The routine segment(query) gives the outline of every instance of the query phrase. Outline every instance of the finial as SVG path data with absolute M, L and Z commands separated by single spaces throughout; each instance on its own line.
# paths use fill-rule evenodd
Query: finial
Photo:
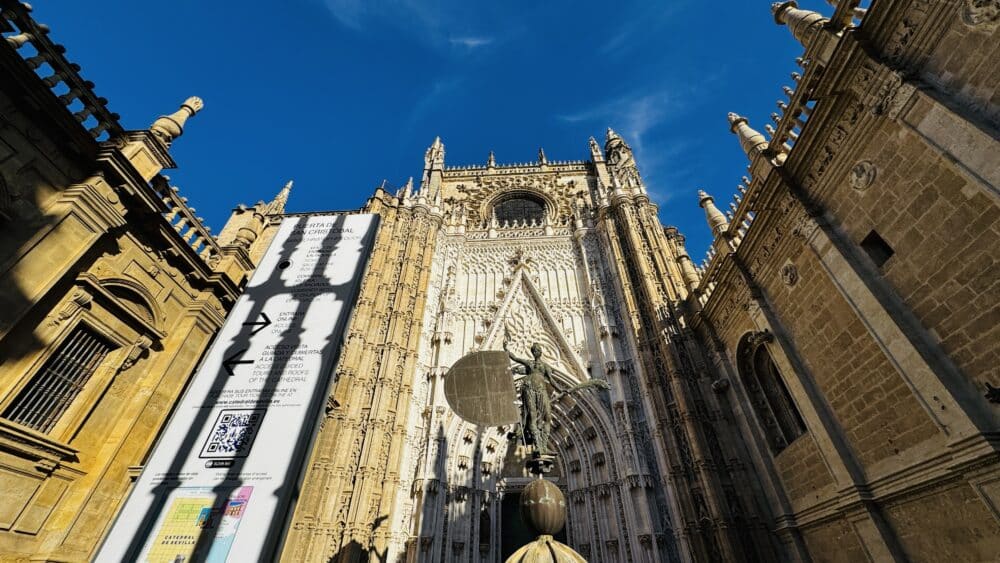
M 707 221 L 714 235 L 718 236 L 728 228 L 728 223 L 725 217 L 714 204 L 714 198 L 702 190 L 698 190 L 699 204 L 705 211 Z
M 614 139 L 621 139 L 620 135 L 617 134 L 612 128 L 608 127 L 606 134 L 606 142 L 610 141 Z
M 487 166 L 492 168 L 496 166 L 496 161 L 494 151 L 490 150 L 488 157 Z
M 829 20 L 817 12 L 799 9 L 796 0 L 788 0 L 788 1 L 772 3 L 771 10 L 776 23 L 780 25 L 788 25 L 793 35 L 804 47 L 808 47 L 825 23 Z
M 542 164 L 547 164 L 548 162 L 544 151 L 543 148 L 539 148 L 538 153 L 539 162 Z
M 168 116 L 162 116 L 155 120 L 149 130 L 165 143 L 169 147 L 173 140 L 182 135 L 184 126 L 187 120 L 198 112 L 203 108 L 203 101 L 197 97 L 190 97 L 181 105 L 179 110 Z
M 728 119 L 730 126 L 730 130 L 738 136 L 741 146 L 748 157 L 752 160 L 767 147 L 767 142 L 763 135 L 750 127 L 746 118 L 734 113 L 728 113 Z
M 589 139 L 589 145 L 591 156 L 592 161 L 595 162 L 603 161 L 603 154 L 600 147 L 595 138 L 592 135 Z
M 772 2 L 771 7 L 772 14 L 775 18 L 775 22 L 779 25 L 785 24 L 782 18 L 786 10 L 794 8 L 797 8 L 797 2 L 793 0 L 781 2 Z

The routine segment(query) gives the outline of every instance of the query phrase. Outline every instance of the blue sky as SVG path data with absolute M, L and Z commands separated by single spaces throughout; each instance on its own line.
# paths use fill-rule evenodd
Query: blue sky
M 603 143 L 605 128 L 614 127 L 637 152 L 637 162 L 665 223 L 681 228 L 697 263 L 709 244 L 709 233 L 694 193 L 701 188 L 713 194 L 724 209 L 748 163 L 724 118 L 730 110 L 749 116 L 751 125 L 763 130 L 802 49 L 786 29 L 773 23 L 768 1 L 570 2 L 475 2 L 455 0 L 285 0 L 280 2 L 110 1 L 95 2 L 34 2 L 36 20 L 51 25 L 53 39 L 67 47 L 69 59 L 77 63 L 129 129 L 145 128 L 157 115 L 172 112 L 188 95 L 202 96 L 206 105 L 171 150 L 180 168 L 167 173 L 217 233 L 234 205 L 271 198 L 289 178 L 295 180 L 289 211 L 359 208 L 383 178 L 396 187 L 421 174 L 423 152 L 437 134 L 445 141 L 448 165 L 481 163 L 493 149 L 499 163 L 533 161 L 542 146 L 551 160 L 585 159 L 591 134 Z M 802 5 L 828 14 L 832 8 L 819 0 L 803 0 Z

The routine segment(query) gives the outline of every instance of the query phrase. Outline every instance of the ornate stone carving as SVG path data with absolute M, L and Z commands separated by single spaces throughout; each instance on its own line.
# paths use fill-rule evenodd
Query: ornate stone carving
M 767 330 L 762 330 L 750 334 L 747 341 L 748 343 L 747 350 L 753 350 L 758 346 L 765 343 L 769 343 L 773 341 L 773 334 Z
M 984 396 L 992 403 L 996 403 L 1000 404 L 1000 388 L 994 387 L 989 382 L 985 383 L 987 390 Z
M 796 265 L 788 261 L 780 268 L 780 275 L 783 282 L 786 286 L 791 287 L 795 286 L 798 283 L 799 275 Z
M 848 179 L 851 187 L 857 190 L 862 191 L 871 186 L 875 181 L 877 174 L 877 170 L 874 164 L 870 161 L 866 160 L 862 160 L 857 163 L 851 168 Z
M 795 236 L 807 240 L 811 237 L 818 227 L 816 220 L 807 213 L 804 209 L 800 209 L 793 217 L 791 221 L 791 233 Z
M 92 295 L 83 289 L 79 289 L 74 292 L 60 312 L 54 316 L 50 316 L 49 326 L 56 327 L 64 321 L 70 318 L 78 311 L 83 308 L 87 308 L 93 300 Z
M 152 340 L 145 335 L 139 337 L 135 343 L 130 348 L 124 360 L 119 369 L 119 371 L 125 371 L 131 368 L 150 347 L 152 344 Z
M 985 31 L 990 31 L 995 28 L 1000 20 L 1000 0 L 965 0 L 962 12 L 962 19 L 965 24 L 974 27 L 982 27 Z
M 716 380 L 710 385 L 714 393 L 720 394 L 724 393 L 730 386 L 729 380 L 725 378 L 720 379 Z

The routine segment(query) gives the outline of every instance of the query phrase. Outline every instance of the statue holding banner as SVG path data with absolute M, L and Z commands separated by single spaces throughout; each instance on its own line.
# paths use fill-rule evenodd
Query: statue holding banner
M 525 444 L 534 446 L 536 456 L 549 456 L 548 444 L 551 431 L 551 403 L 548 386 L 555 386 L 552 376 L 552 369 L 542 358 L 542 346 L 536 342 L 530 348 L 532 359 L 519 358 L 509 351 L 505 341 L 504 349 L 512 361 L 520 365 L 515 367 L 515 372 L 525 375 L 521 382 L 520 391 L 521 406 L 520 427 Z M 574 386 L 562 393 L 566 394 L 593 387 L 604 389 L 609 389 L 608 383 L 600 379 L 592 379 Z
M 450 368 L 445 378 L 445 396 L 453 411 L 464 420 L 482 426 L 501 426 L 518 422 L 520 428 L 511 437 L 522 437 L 524 445 L 532 448 L 531 458 L 525 461 L 526 469 L 536 477 L 520 494 L 520 511 L 523 521 L 539 534 L 535 541 L 523 546 L 508 559 L 506 563 L 522 563 L 526 561 L 550 561 L 587 563 L 579 554 L 552 538 L 565 526 L 566 504 L 564 495 L 555 484 L 542 477 L 552 470 L 555 457 L 548 449 L 551 430 L 551 408 L 550 387 L 555 388 L 554 369 L 542 359 L 543 347 L 535 341 L 530 348 L 532 359 L 519 358 L 509 351 L 506 339 L 502 351 L 480 351 L 467 354 Z M 560 395 L 591 388 L 609 389 L 608 383 L 600 379 L 590 379 L 562 391 Z M 524 375 L 516 392 L 513 373 Z M 519 414 L 515 404 L 519 395 L 521 405 Z M 511 361 L 516 364 L 512 370 Z

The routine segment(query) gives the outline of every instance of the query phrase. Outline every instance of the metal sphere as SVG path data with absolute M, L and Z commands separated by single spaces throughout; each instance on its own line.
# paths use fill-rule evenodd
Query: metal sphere
M 543 479 L 536 479 L 527 485 L 520 495 L 520 509 L 522 520 L 530 526 L 538 533 L 544 535 L 553 535 L 559 532 L 564 526 L 566 518 L 566 504 L 564 495 L 556 485 Z

